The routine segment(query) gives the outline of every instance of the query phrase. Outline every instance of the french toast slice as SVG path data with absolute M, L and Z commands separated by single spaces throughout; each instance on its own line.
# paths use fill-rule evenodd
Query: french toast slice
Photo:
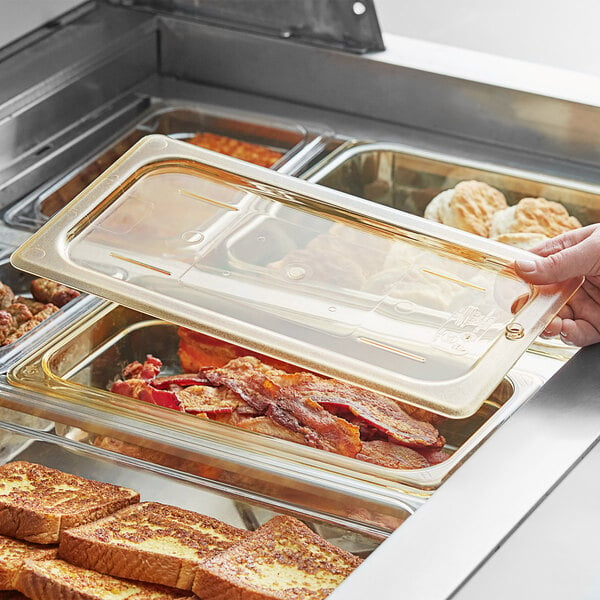
M 126 506 L 139 501 L 139 494 L 135 491 L 127 488 L 90 480 L 37 464 L 23 461 L 16 461 L 0 466 L 0 534 L 36 543 L 47 544 L 58 543 L 61 530 L 102 518 Z
M 199 568 L 192 588 L 195 594 L 205 600 L 314 600 L 326 598 L 362 561 L 356 556 L 333 545 L 313 532 L 296 518 L 278 515 L 256 530 L 252 536 L 243 542 L 202 563 Z
M 189 593 L 148 584 L 122 580 L 90 570 L 75 566 L 61 560 L 50 560 L 46 561 L 26 561 L 18 576 L 16 584 L 17 589 L 32 600 L 193 600 L 197 600 Z
M 13 590 L 19 570 L 26 560 L 44 560 L 56 558 L 57 553 L 57 547 L 42 546 L 3 536 L 0 536 L 0 590 Z
M 215 555 L 250 536 L 250 532 L 233 527 L 216 519 L 176 507 L 152 502 L 144 502 L 123 509 L 104 519 L 62 532 L 58 556 L 74 564 L 114 576 L 160 584 L 183 589 L 191 589 L 197 567 L 202 560 Z

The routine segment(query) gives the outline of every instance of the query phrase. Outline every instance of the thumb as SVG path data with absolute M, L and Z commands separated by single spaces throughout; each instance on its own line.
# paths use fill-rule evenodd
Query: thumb
M 517 260 L 515 263 L 516 271 L 522 278 L 531 283 L 536 284 L 546 284 L 562 282 L 575 277 L 588 274 L 593 267 L 596 260 L 590 261 L 580 245 L 571 247 L 545 257 L 537 257 L 530 260 Z

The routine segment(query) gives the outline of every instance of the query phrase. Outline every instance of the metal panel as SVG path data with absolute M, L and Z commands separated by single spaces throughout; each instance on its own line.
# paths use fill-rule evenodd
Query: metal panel
M 278 40 L 269 40 L 249 33 L 233 32 L 196 23 L 164 18 L 161 23 L 162 74 L 189 80 L 343 112 L 447 135 L 460 139 L 468 138 L 492 144 L 565 159 L 597 164 L 600 159 L 600 146 L 596 143 L 600 133 L 600 112 L 597 108 L 510 89 L 408 68 L 388 60 L 387 53 L 370 56 L 355 56 Z M 182 60 L 182 57 L 201 57 L 201 60 Z
M 104 8 L 88 14 L 81 19 L 0 64 L 0 79 L 3 83 L 0 93 L 0 136 L 3 141 L 0 157 L 0 166 L 5 165 L 58 132 L 77 124 L 87 114 L 118 95 L 156 70 L 156 37 L 154 21 L 134 13 Z
M 304 123 L 313 123 L 322 128 L 329 126 L 337 135 L 362 140 L 373 140 L 403 143 L 423 151 L 442 152 L 462 160 L 479 162 L 484 161 L 492 165 L 521 170 L 525 169 L 543 175 L 556 176 L 583 182 L 600 184 L 600 170 L 592 165 L 563 160 L 516 149 L 494 145 L 494 140 L 479 141 L 447 136 L 440 132 L 433 132 L 415 129 L 405 125 L 371 119 L 364 115 L 353 115 L 322 107 L 309 106 L 229 89 L 208 86 L 168 77 L 152 77 L 135 89 L 140 93 L 165 97 L 174 97 L 193 100 L 199 98 L 206 102 L 220 106 L 254 111 L 275 118 L 279 117 Z
M 2 19 L 0 23 L 0 60 L 8 54 L 19 51 L 23 46 L 43 35 L 57 25 L 55 24 L 65 18 L 65 13 L 74 9 L 85 2 L 82 0 L 56 0 L 49 2 L 42 0 L 8 0 L 3 3 L 2 10 Z M 12 48 L 4 47 L 17 41 Z M 29 38 L 24 41 L 23 36 Z
M 3 141 L 0 151 L 0 187 L 3 205 L 21 196 L 46 179 L 56 167 L 51 162 L 64 147 L 65 139 L 75 139 L 81 130 L 93 127 L 98 112 L 106 104 L 112 104 L 127 90 L 157 70 L 157 53 L 155 21 L 139 14 L 104 7 L 63 28 L 54 35 L 0 64 L 0 80 L 7 83 L 0 91 L 0 137 Z
M 254 32 L 285 39 L 291 39 L 305 43 L 332 47 L 336 49 L 360 53 L 383 50 L 384 46 L 373 0 L 250 0 L 138 0 L 110 0 L 115 4 L 122 4 L 199 20 L 228 28 Z

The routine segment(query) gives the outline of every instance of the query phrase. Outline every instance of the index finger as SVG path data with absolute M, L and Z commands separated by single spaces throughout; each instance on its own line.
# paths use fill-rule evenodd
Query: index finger
M 581 242 L 589 237 L 600 225 L 600 224 L 594 224 L 584 227 L 568 231 L 556 237 L 550 239 L 534 247 L 531 251 L 539 256 L 546 257 L 571 247 Z

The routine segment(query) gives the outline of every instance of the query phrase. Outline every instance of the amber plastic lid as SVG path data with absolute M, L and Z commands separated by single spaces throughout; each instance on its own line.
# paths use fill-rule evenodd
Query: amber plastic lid
M 512 269 L 513 260 L 530 254 L 335 191 L 161 136 L 146 136 L 27 242 L 11 257 L 15 266 L 162 318 L 452 417 L 464 417 L 474 413 L 578 285 L 574 282 L 552 288 L 527 285 Z

